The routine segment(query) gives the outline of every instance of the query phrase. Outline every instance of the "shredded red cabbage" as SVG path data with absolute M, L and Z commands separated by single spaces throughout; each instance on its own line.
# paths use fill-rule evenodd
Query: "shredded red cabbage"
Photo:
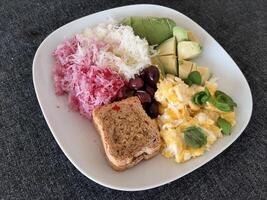
M 53 74 L 55 90 L 57 95 L 61 95 L 68 94 L 69 104 L 71 108 L 79 112 L 90 120 L 92 112 L 95 107 L 109 103 L 116 98 L 117 93 L 126 83 L 125 79 L 116 72 L 105 66 L 97 66 L 95 62 L 101 48 L 109 48 L 108 44 L 94 40 L 91 41 L 89 46 L 85 46 L 82 41 L 79 41 L 79 38 L 75 37 L 74 38 L 64 42 L 63 44 L 59 45 L 53 54 L 56 60 L 56 65 L 55 63 Z

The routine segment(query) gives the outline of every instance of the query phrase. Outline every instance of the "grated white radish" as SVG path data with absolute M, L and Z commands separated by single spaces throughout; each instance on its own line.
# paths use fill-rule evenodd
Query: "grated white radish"
M 148 42 L 144 39 L 142 39 L 138 36 L 134 35 L 133 29 L 129 26 L 119 25 L 115 23 L 103 23 L 94 27 L 85 29 L 82 33 L 78 35 L 80 41 L 83 41 L 85 47 L 89 44 L 92 39 L 105 42 L 110 45 L 108 49 L 101 49 L 96 59 L 96 64 L 99 66 L 107 66 L 117 71 L 127 79 L 133 78 L 135 73 L 137 74 L 151 63 L 150 58 L 150 48 Z

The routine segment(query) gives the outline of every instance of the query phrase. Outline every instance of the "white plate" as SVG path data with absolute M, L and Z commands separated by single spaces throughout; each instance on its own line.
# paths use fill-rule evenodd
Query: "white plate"
M 74 21 L 63 26 L 52 33 L 44 40 L 38 49 L 34 58 L 33 65 L 33 79 L 37 97 L 44 116 L 53 135 L 62 150 L 75 167 L 86 176 L 96 182 L 104 186 L 114 189 L 132 191 L 150 189 L 168 183 L 181 177 L 189 173 L 203 165 L 215 157 L 219 154 L 238 138 L 249 122 L 252 110 L 252 98 L 249 86 L 244 76 L 236 64 L 221 46 L 203 29 L 197 24 L 189 18 L 177 11 L 169 8 L 155 5 L 134 5 L 111 9 L 93 14 Z M 167 17 L 173 19 L 179 25 L 189 29 L 200 36 L 204 49 L 203 54 L 196 60 L 199 64 L 209 67 L 216 76 L 220 77 L 219 84 L 219 88 L 226 92 L 237 102 L 238 106 L 236 110 L 237 114 L 237 124 L 234 128 L 231 136 L 224 137 L 214 144 L 209 152 L 202 156 L 182 164 L 176 164 L 171 160 L 167 159 L 160 155 L 150 160 L 142 162 L 131 169 L 121 172 L 117 172 L 111 169 L 106 160 L 104 154 L 100 139 L 93 126 L 89 121 L 79 115 L 79 113 L 73 112 L 68 109 L 66 96 L 60 97 L 56 96 L 54 91 L 52 77 L 52 69 L 54 61 L 51 55 L 56 46 L 66 39 L 71 37 L 75 34 L 80 32 L 87 27 L 95 25 L 106 20 L 111 17 L 119 20 L 128 16 L 148 16 Z

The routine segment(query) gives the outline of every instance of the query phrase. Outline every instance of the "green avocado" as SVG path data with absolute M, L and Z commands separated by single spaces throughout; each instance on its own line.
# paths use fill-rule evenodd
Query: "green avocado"
M 195 42 L 200 43 L 200 42 L 199 38 L 195 35 L 194 34 L 194 33 L 190 31 L 189 30 L 187 34 L 188 36 L 188 40 L 191 41 Z
M 176 56 L 174 55 L 168 55 L 166 56 L 160 56 L 159 59 L 162 64 L 164 67 L 165 74 L 166 73 L 172 74 L 174 75 L 178 75 L 177 60 Z
M 211 72 L 210 72 L 209 68 L 205 67 L 197 66 L 196 69 L 192 69 L 192 71 L 198 71 L 200 73 L 202 80 L 202 84 L 203 84 L 208 80 L 209 80 L 211 76 Z
M 186 79 L 191 72 L 196 70 L 197 69 L 197 65 L 194 63 L 190 61 L 182 60 L 178 60 L 179 64 L 179 77 L 182 79 Z
M 201 67 L 196 65 L 196 64 L 189 61 L 182 60 L 183 64 L 184 65 L 179 64 L 179 77 L 181 78 L 180 74 L 182 73 L 182 79 L 188 78 L 186 77 L 188 76 L 190 72 L 197 71 L 200 73 L 202 82 L 201 81 L 202 86 L 206 81 L 210 79 L 211 75 L 211 73 L 209 69 L 210 68 L 205 67 Z M 191 70 L 188 74 L 188 69 L 191 62 L 192 64 Z M 181 62 L 180 60 L 179 63 Z
M 150 17 L 130 17 L 123 19 L 121 23 L 125 25 L 128 25 L 132 27 L 134 31 L 134 33 L 142 38 L 146 38 L 146 39 L 150 45 L 158 45 L 162 43 L 164 41 L 172 37 L 173 27 L 176 25 L 174 21 L 170 19 L 166 18 Z
M 173 36 L 175 36 L 177 41 L 180 42 L 180 41 L 184 41 L 189 40 L 188 35 L 188 31 L 185 29 L 181 27 L 177 26 L 173 27 Z
M 201 53 L 202 49 L 199 43 L 191 41 L 181 41 L 183 42 L 179 42 L 177 46 L 178 50 L 178 58 L 182 60 L 192 59 L 193 58 L 197 56 Z
M 176 41 L 175 37 L 173 37 L 169 39 L 160 44 L 158 48 L 158 52 L 160 56 L 169 55 L 176 55 Z
M 156 65 L 160 68 L 163 75 L 165 76 L 165 73 L 169 73 L 171 74 L 178 75 L 177 63 L 176 48 L 176 39 L 177 38 L 173 37 L 166 40 L 162 43 L 161 43 L 157 49 L 158 49 L 158 56 L 152 57 L 151 60 L 153 64 L 156 63 Z
M 132 24 L 132 18 L 130 17 L 126 17 L 128 18 L 124 18 L 121 22 L 121 24 L 131 26 Z
M 163 76 L 165 76 L 165 71 L 164 67 L 159 58 L 159 56 L 153 56 L 151 59 L 151 63 L 156 66 L 157 66 Z
M 146 32 L 143 24 L 143 20 L 138 19 L 140 18 L 131 17 L 131 26 L 132 26 L 135 33 L 135 34 L 138 33 L 138 36 L 141 38 L 146 38 L 147 36 L 146 37 Z
M 185 29 L 181 27 L 177 26 L 176 25 L 173 29 L 173 36 L 175 36 L 178 42 L 185 41 L 191 41 L 195 42 L 200 43 L 200 42 L 197 36 L 195 36 L 193 32 Z

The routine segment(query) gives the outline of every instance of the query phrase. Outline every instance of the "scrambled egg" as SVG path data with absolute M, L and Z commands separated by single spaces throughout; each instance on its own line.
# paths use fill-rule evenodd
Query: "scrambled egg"
M 165 79 L 160 80 L 157 86 L 158 88 L 155 94 L 155 98 L 160 104 L 160 115 L 158 118 L 158 122 L 160 129 L 160 133 L 164 143 L 162 153 L 166 158 L 174 158 L 176 162 L 180 163 L 201 155 L 219 138 L 222 137 L 221 129 L 215 124 L 219 117 L 226 119 L 233 126 L 236 124 L 234 112 L 224 112 L 219 110 L 211 104 L 207 103 L 203 106 L 199 106 L 193 103 L 191 99 L 194 94 L 198 92 L 203 91 L 205 87 L 207 87 L 212 96 L 217 89 L 217 84 L 213 81 L 206 81 L 204 86 L 200 86 L 194 85 L 190 87 L 184 83 L 181 79 L 172 75 L 167 75 Z M 203 129 L 207 137 L 207 144 L 199 148 L 191 148 L 185 143 L 184 136 L 184 130 L 191 126 L 197 126 Z

